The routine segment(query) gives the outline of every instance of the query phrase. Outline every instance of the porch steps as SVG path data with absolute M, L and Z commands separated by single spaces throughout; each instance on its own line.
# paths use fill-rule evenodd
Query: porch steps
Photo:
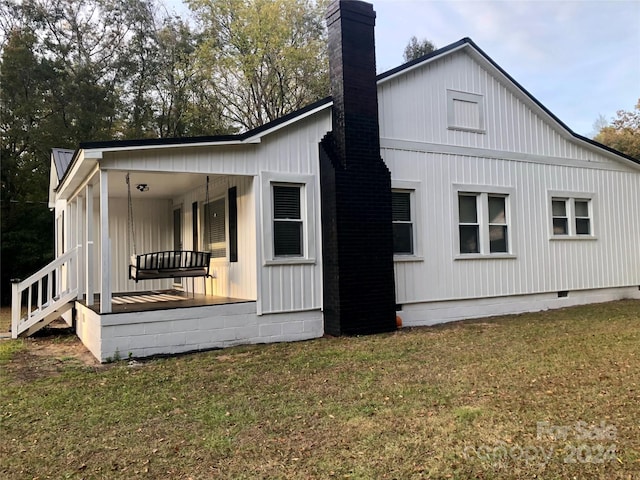
M 30 336 L 45 327 L 65 313 L 69 311 L 73 308 L 73 300 L 75 300 L 75 296 L 69 295 L 62 299 L 56 300 L 51 306 L 46 306 L 43 310 L 32 316 L 29 320 L 22 322 L 21 327 L 22 331 L 18 333 L 18 336 Z
M 49 324 L 73 307 L 73 301 L 78 297 L 78 249 L 74 248 L 62 255 L 40 270 L 23 281 L 13 279 L 12 290 L 12 319 L 11 334 L 12 338 L 31 335 Z

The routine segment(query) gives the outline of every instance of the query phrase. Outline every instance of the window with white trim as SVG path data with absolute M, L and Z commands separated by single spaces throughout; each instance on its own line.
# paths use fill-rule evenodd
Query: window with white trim
M 459 251 L 460 255 L 474 254 L 481 255 L 506 254 L 510 253 L 510 247 L 508 213 L 508 207 L 509 195 L 486 192 L 471 192 L 459 191 L 458 196 L 458 229 Z
M 593 236 L 592 215 L 592 207 L 590 198 L 583 198 L 567 196 L 551 196 L 551 225 L 553 237 L 561 238 L 566 237 Z
M 262 251 L 264 265 L 305 264 L 314 264 L 316 260 L 316 245 L 318 241 L 316 237 L 316 187 L 317 177 L 310 175 L 304 175 L 284 173 L 261 172 L 261 187 L 260 192 L 262 204 L 261 214 L 262 236 Z
M 414 223 L 412 203 L 412 190 L 397 190 L 392 190 L 392 212 L 393 234 L 393 247 L 395 255 L 414 255 Z
M 303 238 L 303 226 L 301 196 L 302 185 L 272 184 L 272 190 L 273 212 L 273 253 L 274 257 L 300 257 L 304 256 Z

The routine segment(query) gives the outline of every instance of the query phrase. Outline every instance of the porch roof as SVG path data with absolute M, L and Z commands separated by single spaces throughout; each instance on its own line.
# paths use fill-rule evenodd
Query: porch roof
M 69 196 L 99 169 L 99 163 L 104 153 L 110 152 L 192 147 L 247 145 L 260 143 L 262 137 L 280 129 L 303 118 L 330 107 L 332 103 L 331 97 L 327 97 L 305 107 L 259 127 L 240 134 L 226 135 L 168 138 L 156 138 L 86 142 L 82 142 L 67 165 L 64 172 L 58 174 L 58 185 L 52 190 L 62 197 Z

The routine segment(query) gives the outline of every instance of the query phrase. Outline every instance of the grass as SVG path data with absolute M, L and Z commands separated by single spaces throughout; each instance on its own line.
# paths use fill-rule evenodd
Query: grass
M 0 334 L 10 332 L 11 328 L 11 307 L 0 307 Z
M 251 346 L 134 363 L 122 362 L 105 366 L 88 366 L 68 358 L 31 358 L 29 341 L 0 341 L 0 470 L 0 478 L 149 478 L 153 479 L 266 478 L 438 479 L 577 478 L 623 479 L 640 477 L 640 361 L 640 301 L 620 302 L 402 331 L 392 334 L 350 338 L 331 338 L 299 343 Z M 72 342 L 73 338 L 50 341 Z

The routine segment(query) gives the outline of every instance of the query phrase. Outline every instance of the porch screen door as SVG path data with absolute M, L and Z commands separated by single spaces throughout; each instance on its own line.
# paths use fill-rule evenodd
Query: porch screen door
M 173 247 L 174 251 L 181 251 L 183 247 L 182 240 L 182 209 L 183 208 L 179 207 L 173 210 L 173 233 L 174 231 Z M 177 285 L 182 286 L 182 278 L 174 278 L 174 284 Z

